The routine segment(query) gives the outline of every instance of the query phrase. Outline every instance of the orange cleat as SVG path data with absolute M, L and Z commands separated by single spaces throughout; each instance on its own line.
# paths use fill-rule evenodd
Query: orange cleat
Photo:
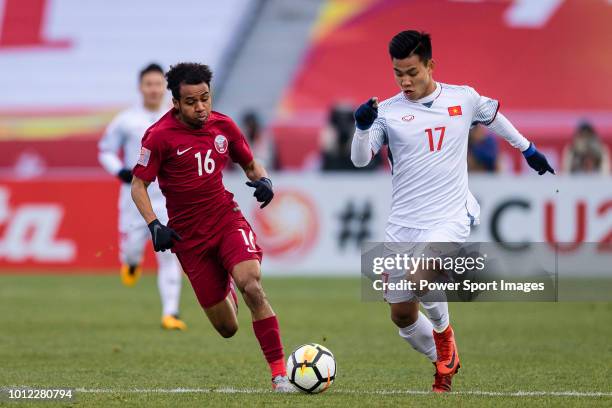
M 187 325 L 181 320 L 176 316 L 171 315 L 167 315 L 163 317 L 162 318 L 161 325 L 163 329 L 168 330 L 176 330 L 183 331 L 187 330 Z
M 454 375 L 460 367 L 460 362 L 453 331 L 450 325 L 441 333 L 434 331 L 433 335 L 436 347 L 437 355 L 437 360 L 436 365 L 437 373 L 443 376 Z
M 432 386 L 432 391 L 438 393 L 442 393 L 451 392 L 452 386 L 452 375 L 443 375 L 438 373 L 436 368 L 436 372 L 434 375 L 434 383 Z M 434 366 L 436 365 L 434 362 Z
M 133 265 L 123 264 L 120 271 L 121 280 L 124 286 L 130 287 L 134 286 L 140 278 L 142 272 L 142 268 L 138 265 Z

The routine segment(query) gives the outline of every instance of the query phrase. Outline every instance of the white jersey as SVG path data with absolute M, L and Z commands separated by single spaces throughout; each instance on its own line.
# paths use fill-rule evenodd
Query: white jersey
M 370 145 L 375 155 L 384 144 L 388 145 L 392 171 L 392 207 L 388 222 L 410 228 L 429 229 L 443 223 L 456 221 L 470 225 L 478 223 L 480 207 L 468 188 L 467 158 L 468 136 L 471 127 L 478 123 L 488 125 L 495 119 L 499 106 L 497 101 L 480 95 L 471 87 L 436 83 L 435 92 L 417 101 L 410 101 L 403 92 L 380 103 L 377 118 L 369 131 Z
M 160 118 L 168 109 L 163 109 L 155 112 L 146 110 L 143 106 L 135 106 L 122 112 L 110 123 L 98 144 L 99 154 L 99 160 L 103 167 L 111 174 L 115 176 L 122 168 L 133 169 L 139 157 L 141 145 L 141 140 L 146 130 Z M 121 183 L 119 202 L 119 225 L 120 231 L 125 232 L 136 227 L 146 226 L 144 220 L 137 209 L 131 197 L 131 186 L 126 183 Z M 162 223 L 167 223 L 168 218 L 164 198 L 156 181 L 149 185 L 148 192 L 154 212 Z M 123 160 L 119 156 L 119 152 L 123 152 Z

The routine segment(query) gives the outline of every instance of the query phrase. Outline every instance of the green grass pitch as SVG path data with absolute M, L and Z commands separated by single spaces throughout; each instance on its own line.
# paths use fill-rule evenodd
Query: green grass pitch
M 612 303 L 495 303 L 451 304 L 450 309 L 463 367 L 454 380 L 455 395 L 435 395 L 428 393 L 433 379 L 433 366 L 401 340 L 389 318 L 385 303 L 361 302 L 359 279 L 325 278 L 264 278 L 264 286 L 279 317 L 286 353 L 304 342 L 319 342 L 334 351 L 338 366 L 337 382 L 322 395 L 276 395 L 269 392 L 269 373 L 254 336 L 245 304 L 240 303 L 240 329 L 235 337 L 226 341 L 216 334 L 201 311 L 187 282 L 183 285 L 182 316 L 189 326 L 188 332 L 164 332 L 159 327 L 159 303 L 154 275 L 146 275 L 134 289 L 121 287 L 118 276 L 48 275 L 0 275 L 0 386 L 67 387 L 89 390 L 77 392 L 75 403 L 21 403 L 8 406 L 180 406 L 184 407 L 223 406 L 437 406 L 612 406 Z M 180 388 L 193 390 L 184 392 L 168 392 Z

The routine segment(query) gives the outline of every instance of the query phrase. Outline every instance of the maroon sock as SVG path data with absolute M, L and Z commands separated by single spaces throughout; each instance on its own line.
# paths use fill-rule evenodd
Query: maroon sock
M 283 348 L 280 335 L 280 330 L 276 316 L 271 316 L 271 317 L 252 322 L 255 335 L 258 340 L 263 353 L 269 365 L 273 377 L 286 375 L 286 370 L 284 362 L 284 357 Z

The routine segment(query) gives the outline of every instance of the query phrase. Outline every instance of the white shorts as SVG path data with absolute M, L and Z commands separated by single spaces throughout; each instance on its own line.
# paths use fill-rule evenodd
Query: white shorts
M 138 228 L 147 227 L 146 223 L 137 208 L 131 197 L 130 185 L 123 184 L 120 191 L 118 207 L 119 211 L 119 232 L 126 233 Z M 168 223 L 168 217 L 165 205 L 165 199 L 156 184 L 152 183 L 149 187 L 148 192 L 152 207 L 160 222 L 165 225 Z
M 150 233 L 148 228 L 145 224 L 120 231 L 119 254 L 121 263 L 131 265 L 140 265 L 142 261 L 145 247 L 150 238 Z
M 131 198 L 130 185 L 123 185 L 120 192 L 119 207 L 119 254 L 120 262 L 124 264 L 137 265 L 142 262 L 145 247 L 147 243 L 151 238 L 149 230 L 147 225 Z M 168 217 L 164 198 L 156 184 L 152 184 L 149 188 L 150 198 L 153 209 L 159 220 L 162 224 L 167 225 L 168 221 Z
M 466 241 L 470 233 L 470 226 L 460 222 L 448 222 L 434 227 L 430 229 L 420 229 L 404 227 L 393 223 L 388 223 L 385 232 L 385 256 L 389 256 L 397 253 L 406 253 L 410 256 L 438 256 L 449 249 L 447 244 L 444 249 L 436 247 L 436 243 L 462 243 Z M 385 290 L 383 295 L 386 302 L 391 303 L 398 303 L 410 301 L 416 296 L 411 290 L 395 290 L 389 291 Z M 387 282 L 397 284 L 406 279 L 406 271 L 396 270 L 385 274 L 385 279 Z

